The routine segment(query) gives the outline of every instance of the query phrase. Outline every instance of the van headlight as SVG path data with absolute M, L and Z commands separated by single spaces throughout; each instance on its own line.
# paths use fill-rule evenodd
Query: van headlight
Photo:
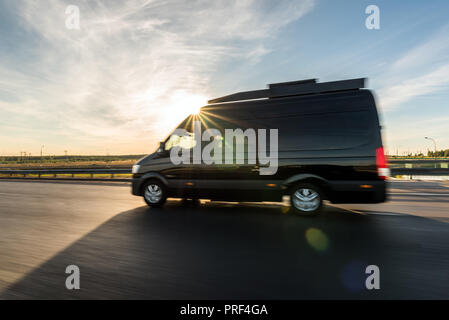
M 137 174 L 139 172 L 140 166 L 141 165 L 133 165 L 132 170 L 132 174 Z

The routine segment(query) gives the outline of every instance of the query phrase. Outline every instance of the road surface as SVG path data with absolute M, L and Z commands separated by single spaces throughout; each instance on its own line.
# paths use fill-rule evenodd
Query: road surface
M 304 218 L 285 213 L 287 207 L 277 204 L 242 204 L 204 201 L 198 205 L 172 200 L 163 209 L 148 209 L 141 198 L 130 196 L 130 186 L 122 184 L 4 181 L 0 182 L 0 299 L 129 299 L 258 299 L 361 298 L 365 299 L 416 298 L 449 299 L 449 184 L 442 182 L 392 182 L 390 202 L 378 205 L 348 205 L 328 206 L 318 218 Z M 65 269 L 68 265 L 78 265 L 81 273 L 81 290 L 67 290 Z M 368 265 L 377 265 L 380 271 L 380 290 L 367 290 L 365 269 Z

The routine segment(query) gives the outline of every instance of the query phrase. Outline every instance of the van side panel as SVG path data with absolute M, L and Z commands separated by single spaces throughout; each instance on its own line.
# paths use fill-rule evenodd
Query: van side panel
M 265 198 L 269 192 L 272 197 L 280 198 L 288 189 L 289 185 L 284 183 L 291 177 L 305 174 L 317 176 L 325 180 L 327 197 L 334 202 L 381 202 L 385 200 L 385 182 L 378 178 L 376 164 L 376 149 L 382 145 L 379 122 L 374 98 L 370 90 L 356 90 L 346 92 L 312 95 L 308 96 L 255 101 L 219 105 L 203 108 L 208 116 L 231 119 L 243 129 L 249 128 L 258 129 L 277 129 L 279 138 L 279 165 L 277 173 L 269 178 L 285 189 L 266 190 L 265 185 L 267 176 L 256 175 L 251 178 L 256 180 L 255 189 Z M 226 175 L 216 178 L 228 179 Z
M 202 108 L 199 118 L 210 127 L 221 130 L 233 128 L 252 129 L 278 129 L 279 160 L 277 173 L 267 177 L 259 174 L 259 164 L 225 165 L 185 165 L 178 167 L 170 163 L 169 159 L 150 159 L 141 163 L 146 172 L 153 170 L 166 177 L 171 196 L 186 196 L 233 201 L 278 201 L 289 192 L 289 187 L 305 179 L 312 180 L 322 188 L 326 198 L 333 202 L 346 203 L 366 203 L 383 202 L 386 198 L 386 183 L 378 177 L 376 163 L 376 149 L 382 146 L 379 122 L 375 101 L 372 93 L 368 90 L 351 90 L 351 91 L 229 103 L 210 105 Z M 137 194 L 141 192 L 138 185 L 142 175 L 135 175 L 133 193 Z

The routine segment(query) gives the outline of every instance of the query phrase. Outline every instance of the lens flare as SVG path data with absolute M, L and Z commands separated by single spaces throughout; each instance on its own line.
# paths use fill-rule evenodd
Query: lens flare
M 320 230 L 316 228 L 308 228 L 310 229 L 306 230 L 305 236 L 308 243 L 311 247 L 318 251 L 322 252 L 327 250 L 328 248 L 328 239 L 326 235 Z

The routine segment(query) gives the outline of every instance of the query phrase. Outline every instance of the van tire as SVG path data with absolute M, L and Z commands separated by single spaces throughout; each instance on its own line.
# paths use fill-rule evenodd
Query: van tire
M 165 185 L 160 181 L 156 179 L 153 179 L 146 181 L 143 187 L 142 192 L 143 197 L 148 206 L 156 208 L 156 207 L 160 207 L 166 202 L 167 196 L 167 189 Z
M 290 188 L 290 195 L 291 211 L 297 215 L 306 216 L 314 216 L 318 214 L 321 210 L 323 206 L 323 194 L 318 186 L 314 184 L 310 183 L 299 183 Z

